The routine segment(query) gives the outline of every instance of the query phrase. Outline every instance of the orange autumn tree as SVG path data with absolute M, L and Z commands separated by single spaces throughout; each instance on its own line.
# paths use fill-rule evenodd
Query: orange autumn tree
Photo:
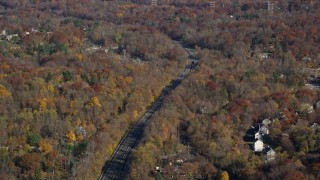
M 52 149 L 52 145 L 46 140 L 42 139 L 41 141 L 40 139 L 39 146 L 42 152 L 46 153 L 45 154 L 49 153 Z

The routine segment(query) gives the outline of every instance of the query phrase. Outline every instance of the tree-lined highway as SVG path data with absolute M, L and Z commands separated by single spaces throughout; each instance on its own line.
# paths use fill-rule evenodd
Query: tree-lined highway
M 166 86 L 162 91 L 160 95 L 151 106 L 139 120 L 126 134 L 118 145 L 110 159 L 106 164 L 99 179 L 99 180 L 120 179 L 125 179 L 128 174 L 129 170 L 129 165 L 128 158 L 132 150 L 138 143 L 142 137 L 145 128 L 148 122 L 156 111 L 161 107 L 163 103 L 165 98 L 170 94 L 170 91 L 174 90 L 192 71 L 196 67 L 198 63 L 196 56 L 196 52 L 192 49 L 188 48 L 183 48 L 189 55 L 188 59 L 188 63 L 183 72 L 180 73 L 175 79 L 171 81 L 170 85 Z M 172 43 L 176 44 L 179 43 L 175 41 Z

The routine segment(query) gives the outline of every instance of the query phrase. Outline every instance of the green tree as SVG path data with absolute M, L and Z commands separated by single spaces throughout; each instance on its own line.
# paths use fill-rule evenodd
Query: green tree
M 69 71 L 64 71 L 66 72 L 62 72 L 63 78 L 65 82 L 69 81 L 73 79 L 73 74 Z
M 80 19 L 75 19 L 77 20 L 73 20 L 75 21 L 73 22 L 75 27 L 77 27 L 77 28 L 81 27 L 83 23 Z
M 27 54 L 32 55 L 34 54 L 34 48 L 32 43 L 28 43 L 27 48 Z
M 45 80 L 47 83 L 51 80 L 52 80 L 54 74 L 50 72 L 48 72 L 47 77 L 46 75 Z
M 87 149 L 87 145 L 88 145 L 87 141 L 81 141 L 81 142 L 75 145 L 74 148 L 74 152 L 73 152 L 75 157 L 79 157 L 85 154 L 85 153 Z
M 27 143 L 32 146 L 38 146 L 39 143 L 41 139 L 40 135 L 37 134 L 32 132 L 28 132 L 27 135 Z
M 116 32 L 114 36 L 114 39 L 117 44 L 120 44 L 120 42 L 122 38 L 122 37 L 121 33 L 117 32 Z

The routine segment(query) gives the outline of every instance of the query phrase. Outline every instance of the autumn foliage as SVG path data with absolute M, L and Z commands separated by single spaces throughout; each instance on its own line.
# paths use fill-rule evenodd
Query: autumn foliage
M 274 1 L 274 15 L 267 11 L 267 4 L 263 1 L 216 1 L 215 7 L 209 8 L 209 0 L 176 0 L 158 0 L 158 6 L 149 6 L 150 0 L 116 1 L 70 0 L 61 1 L 0 0 L 0 179 L 97 179 L 105 163 L 111 156 L 124 134 L 137 120 L 168 84 L 186 65 L 188 55 L 179 43 L 172 43 L 172 39 L 181 41 L 185 47 L 197 49 L 200 66 L 167 98 L 161 110 L 157 112 L 144 132 L 145 138 L 133 152 L 129 179 L 167 178 L 212 179 L 294 179 L 319 179 L 319 129 L 310 126 L 319 122 L 319 110 L 316 103 L 319 99 L 319 92 L 305 87 L 305 82 L 316 75 L 313 70 L 319 68 L 320 4 L 316 1 Z M 251 126 L 268 117 L 276 119 L 270 127 L 270 135 L 265 141 L 277 152 L 277 161 L 266 165 L 263 157 L 253 153 L 244 138 Z M 156 166 L 162 166 L 162 173 L 154 172 Z

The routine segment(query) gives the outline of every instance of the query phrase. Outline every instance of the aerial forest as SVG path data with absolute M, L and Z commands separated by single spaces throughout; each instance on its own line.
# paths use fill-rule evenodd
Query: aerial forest
M 320 179 L 320 101 L 319 80 L 320 70 L 320 2 L 312 0 L 284 0 L 272 1 L 272 6 L 265 1 L 235 0 L 216 1 L 214 5 L 208 0 L 158 0 L 156 5 L 150 5 L 150 0 L 44 0 L 0 0 L 0 179 L 98 179 L 106 163 L 127 131 L 134 125 L 161 93 L 188 63 L 188 55 L 183 48 L 190 48 L 197 52 L 198 66 L 178 87 L 169 94 L 144 131 L 142 140 L 133 151 L 129 159 L 130 165 L 128 179 L 218 179 Z M 259 151 L 257 141 L 263 142 L 263 150 Z

